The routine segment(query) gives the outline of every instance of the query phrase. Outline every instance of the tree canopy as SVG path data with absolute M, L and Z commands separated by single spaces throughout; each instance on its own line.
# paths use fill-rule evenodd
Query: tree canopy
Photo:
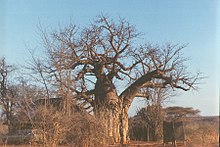
M 130 102 L 141 90 L 141 88 L 168 87 L 175 89 L 180 89 L 187 91 L 191 88 L 196 88 L 195 83 L 199 77 L 199 74 L 193 75 L 188 72 L 185 63 L 188 59 L 183 57 L 182 49 L 186 47 L 186 45 L 171 44 L 169 43 L 161 46 L 157 45 L 153 45 L 149 43 L 145 44 L 138 44 L 138 39 L 142 33 L 138 33 L 134 26 L 132 25 L 124 19 L 120 19 L 115 22 L 108 17 L 101 15 L 87 27 L 78 27 L 72 24 L 57 31 L 50 33 L 43 32 L 43 40 L 49 54 L 50 60 L 50 73 L 53 73 L 58 81 L 62 81 L 57 74 L 57 71 L 66 70 L 73 72 L 73 76 L 76 83 L 74 91 L 78 93 L 78 95 L 93 106 L 94 106 L 94 95 L 98 100 L 100 96 L 109 91 L 107 90 L 115 89 L 114 84 L 109 84 L 124 81 L 122 82 L 128 81 L 128 87 L 120 93 L 117 93 L 117 96 L 124 97 Z M 109 85 L 109 88 L 103 89 L 103 84 Z M 133 98 L 128 99 L 128 95 Z M 136 86 L 138 90 L 134 90 Z

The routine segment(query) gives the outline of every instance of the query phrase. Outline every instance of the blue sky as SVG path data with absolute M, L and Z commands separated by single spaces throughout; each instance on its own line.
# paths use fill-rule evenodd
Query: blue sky
M 115 0 L 108 1 L 102 0 L 82 0 L 78 1 L 74 0 L 0 0 L 0 56 L 5 56 L 7 61 L 12 64 L 23 63 L 28 56 L 27 46 L 35 48 L 41 49 L 40 38 L 37 27 L 39 22 L 50 30 L 58 27 L 59 23 L 64 26 L 72 22 L 81 25 L 87 25 L 92 21 L 94 17 L 102 13 L 107 14 L 116 19 L 120 16 L 125 18 L 131 23 L 135 25 L 137 29 L 145 34 L 144 39 L 149 42 L 160 44 L 168 42 L 184 44 L 182 43 L 188 43 L 189 45 L 184 51 L 184 56 L 192 58 L 187 64 L 191 72 L 201 71 L 207 78 L 203 80 L 199 86 L 201 90 L 184 93 L 172 99 L 173 103 L 167 103 L 170 105 L 179 105 L 191 107 L 202 110 L 201 115 L 215 115 L 219 114 L 219 70 L 220 28 L 220 2 L 217 0 L 184 0 L 180 1 L 174 0 Z M 141 105 L 142 101 L 135 101 L 129 114 L 133 114 L 137 104 Z

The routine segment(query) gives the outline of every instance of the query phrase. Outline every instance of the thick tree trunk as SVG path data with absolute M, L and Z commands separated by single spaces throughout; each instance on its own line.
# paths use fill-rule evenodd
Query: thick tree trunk
M 119 142 L 120 138 L 119 125 L 119 115 L 120 111 L 118 103 L 118 96 L 115 87 L 111 81 L 105 78 L 103 79 L 98 79 L 96 83 L 95 102 L 95 107 L 94 111 L 96 116 L 104 125 L 106 131 L 106 135 L 107 135 L 115 142 Z
M 127 141 L 128 137 L 128 108 L 130 108 L 126 105 L 127 106 L 123 106 L 120 117 L 120 130 L 121 142 L 122 144 L 126 144 L 128 140 Z
M 120 135 L 119 126 L 120 128 L 119 121 L 119 115 L 118 111 L 115 111 L 115 113 L 113 113 L 113 128 L 112 126 L 113 132 L 113 136 L 114 142 L 119 142 L 120 140 Z
M 119 128 L 120 124 L 119 119 L 119 115 L 118 111 L 117 111 L 113 109 L 107 107 L 109 106 L 102 106 L 104 107 L 99 106 L 101 107 L 97 108 L 95 112 L 96 118 L 98 118 L 101 123 L 104 127 L 104 128 L 106 131 L 106 135 L 110 138 L 112 142 L 119 142 L 120 140 L 120 133 Z
M 120 140 L 121 143 L 125 144 L 127 143 L 128 133 L 128 110 L 134 98 L 139 91 L 143 84 L 151 80 L 152 76 L 157 73 L 154 71 L 144 75 L 132 84 L 118 96 L 114 85 L 111 79 L 110 79 L 106 76 L 102 75 L 98 76 L 95 87 L 96 91 L 95 92 L 95 102 L 96 106 L 95 110 L 96 116 L 98 113 L 98 117 L 102 120 L 106 127 L 107 133 L 110 137 L 113 134 L 114 141 L 117 142 Z
M 121 143 L 126 144 L 128 140 L 128 110 L 132 102 L 136 95 L 144 84 L 152 79 L 153 76 L 157 75 L 157 71 L 153 71 L 144 75 L 137 80 L 133 83 L 120 94 L 119 98 L 121 102 L 120 107 L 121 107 L 120 124 L 121 126 L 120 131 L 121 139 Z

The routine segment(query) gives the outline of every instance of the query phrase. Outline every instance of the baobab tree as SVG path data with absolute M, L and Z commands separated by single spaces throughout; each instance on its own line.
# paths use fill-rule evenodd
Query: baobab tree
M 74 98 L 80 100 L 80 104 L 86 108 L 93 111 L 93 114 L 98 118 L 104 121 L 108 135 L 113 137 L 115 142 L 126 143 L 128 128 L 128 110 L 132 102 L 135 97 L 149 97 L 144 91 L 151 88 L 165 88 L 180 89 L 186 91 L 195 88 L 195 84 L 199 77 L 199 74 L 191 75 L 186 70 L 185 62 L 187 59 L 183 57 L 182 50 L 186 45 L 178 45 L 166 44 L 162 46 L 149 44 L 141 44 L 138 40 L 141 35 L 131 24 L 124 19 L 120 19 L 115 22 L 108 17 L 101 15 L 87 27 L 80 28 L 72 24 L 64 28 L 60 28 L 60 30 L 49 33 L 41 28 L 42 34 L 43 42 L 49 56 L 48 65 L 44 66 L 48 68 L 48 73 L 50 73 L 57 83 L 62 83 L 62 86 L 66 86 L 71 92 L 76 94 Z M 74 85 L 70 86 L 70 82 L 66 82 L 62 77 L 67 71 L 74 81 Z M 119 82 L 126 83 L 126 87 L 116 87 Z

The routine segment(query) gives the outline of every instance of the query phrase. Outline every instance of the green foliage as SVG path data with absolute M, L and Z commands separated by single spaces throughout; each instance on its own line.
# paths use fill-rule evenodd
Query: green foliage
M 165 119 L 172 120 L 177 120 L 184 117 L 194 116 L 198 116 L 196 115 L 201 111 L 196 109 L 195 111 L 192 107 L 186 107 L 174 106 L 172 107 L 168 107 L 164 109 L 165 117 Z

